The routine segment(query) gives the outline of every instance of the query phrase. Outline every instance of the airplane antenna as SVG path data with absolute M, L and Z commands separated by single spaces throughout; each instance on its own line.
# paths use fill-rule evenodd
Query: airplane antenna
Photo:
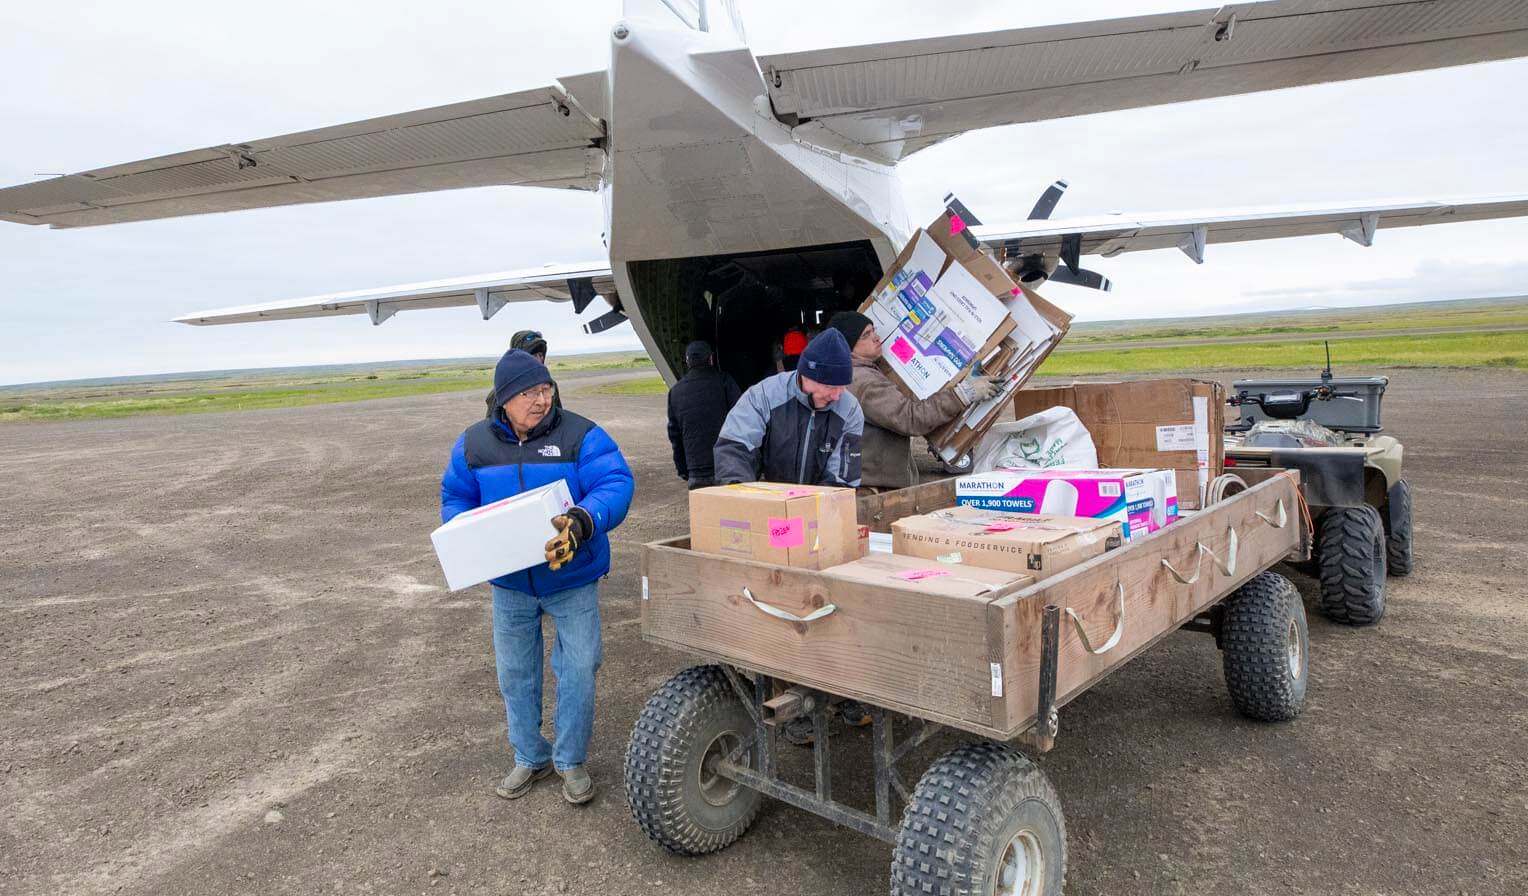
M 1329 384 L 1334 375 L 1331 368 L 1330 345 L 1329 340 L 1324 340 L 1326 360 L 1326 365 L 1321 376 L 1323 384 Z

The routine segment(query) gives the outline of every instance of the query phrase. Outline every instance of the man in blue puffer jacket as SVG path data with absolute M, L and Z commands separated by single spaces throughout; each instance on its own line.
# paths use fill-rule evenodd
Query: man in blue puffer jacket
M 442 521 L 448 521 L 461 513 L 560 480 L 565 481 L 576 505 L 552 521 L 558 535 L 546 544 L 547 563 L 493 580 L 493 629 L 498 682 L 506 707 L 509 740 L 515 751 L 515 769 L 496 787 L 496 794 L 509 800 L 523 795 L 554 768 L 563 779 L 563 795 L 570 803 L 583 804 L 593 797 L 594 786 L 584 767 L 593 724 L 595 677 L 602 657 L 597 583 L 609 570 L 610 551 L 607 533 L 623 521 L 633 496 L 633 476 L 615 441 L 594 423 L 554 404 L 555 387 L 547 368 L 524 351 L 511 350 L 497 363 L 494 380 L 497 413 L 470 426 L 456 442 L 441 483 Z M 554 747 L 542 736 L 543 648 L 541 615 L 553 618 L 556 632 L 550 660 L 557 680 Z

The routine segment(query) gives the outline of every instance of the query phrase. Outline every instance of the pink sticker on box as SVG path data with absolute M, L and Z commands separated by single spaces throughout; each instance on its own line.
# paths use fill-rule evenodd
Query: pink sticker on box
M 983 531 L 993 533 L 1011 531 L 1018 527 L 1012 524 L 999 522 L 987 525 Z
M 815 494 L 812 490 L 803 488 L 790 488 L 785 491 L 785 496 L 788 498 L 793 498 Z
M 934 568 L 921 569 L 907 570 L 901 572 L 895 573 L 895 577 L 901 579 L 909 581 L 916 581 L 924 579 L 949 575 L 949 570 Z
M 952 211 L 950 214 L 950 235 L 957 235 L 966 229 L 966 225 L 962 217 Z
M 891 344 L 891 352 L 901 363 L 909 363 L 916 353 L 910 343 L 904 338 L 899 336 Z
M 769 530 L 769 545 L 773 548 L 789 548 L 802 546 L 805 542 L 805 528 L 803 516 L 784 518 L 769 518 L 768 522 Z

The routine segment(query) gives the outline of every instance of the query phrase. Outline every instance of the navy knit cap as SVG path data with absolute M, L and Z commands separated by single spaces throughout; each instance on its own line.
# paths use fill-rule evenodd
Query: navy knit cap
M 518 393 L 542 384 L 549 384 L 554 381 L 546 367 L 529 354 L 520 350 L 510 350 L 503 355 L 497 364 L 494 377 L 494 401 L 496 406 L 502 406 Z
M 796 368 L 798 373 L 819 383 L 830 386 L 848 386 L 852 380 L 852 364 L 849 346 L 842 333 L 838 329 L 828 328 L 814 337 L 801 355 Z

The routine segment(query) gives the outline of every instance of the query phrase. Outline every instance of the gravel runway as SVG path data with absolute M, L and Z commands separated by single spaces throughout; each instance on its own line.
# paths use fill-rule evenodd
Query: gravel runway
M 606 649 L 590 768 L 600 790 L 592 805 L 570 808 L 548 784 L 515 803 L 495 798 L 491 787 L 511 764 L 492 666 L 487 587 L 446 593 L 427 536 L 437 522 L 439 477 L 454 437 L 482 411 L 481 392 L 230 414 L 5 425 L 0 436 L 0 894 L 511 893 L 831 894 L 885 892 L 891 847 L 774 803 L 740 842 L 711 858 L 675 859 L 648 842 L 627 813 L 619 781 L 627 734 L 647 695 L 688 658 L 643 644 L 638 625 L 638 545 L 685 531 L 686 491 L 672 471 L 660 396 L 612 397 L 589 391 L 592 379 L 566 383 L 565 402 L 612 432 L 637 473 L 637 504 L 614 538 L 614 571 L 602 587 Z M 1286 725 L 1242 721 L 1226 698 L 1213 640 L 1188 633 L 1171 637 L 1062 711 L 1059 746 L 1039 760 L 1063 799 L 1070 832 L 1069 893 L 1521 894 L 1528 891 L 1528 539 L 1527 376 L 1511 371 L 1392 371 L 1386 428 L 1403 439 L 1416 496 L 1417 572 L 1391 584 L 1389 614 L 1377 628 L 1354 630 L 1311 616 L 1312 683 L 1305 715 Z M 867 796 L 868 732 L 853 732 L 836 764 L 839 791 L 852 800 Z M 922 749 L 921 763 L 959 741 L 950 734 Z M 1310 605 L 1313 581 L 1293 575 Z

